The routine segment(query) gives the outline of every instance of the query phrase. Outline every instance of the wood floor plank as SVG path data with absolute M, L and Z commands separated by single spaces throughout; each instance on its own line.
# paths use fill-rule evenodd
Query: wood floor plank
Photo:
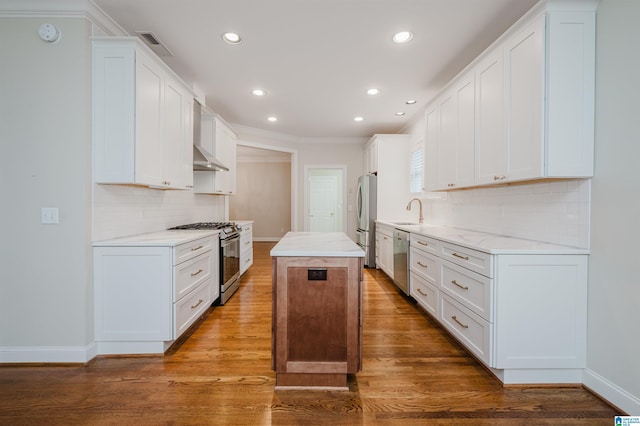
M 275 390 L 275 375 L 271 368 L 271 262 L 269 252 L 273 244 L 256 242 L 254 246 L 254 265 L 242 278 L 240 290 L 223 306 L 214 308 L 186 340 L 163 356 L 101 357 L 84 366 L 0 366 L 0 425 L 250 425 L 528 425 L 612 425 L 615 410 L 583 388 L 538 386 L 505 388 L 411 300 L 401 295 L 381 271 L 365 270 L 363 302 L 363 370 L 348 378 L 349 391 L 313 390 Z

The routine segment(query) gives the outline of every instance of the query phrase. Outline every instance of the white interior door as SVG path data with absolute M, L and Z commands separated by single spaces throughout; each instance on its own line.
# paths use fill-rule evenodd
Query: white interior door
M 309 181 L 309 228 L 311 232 L 334 232 L 338 231 L 337 225 L 338 203 L 338 178 L 335 176 L 310 176 Z

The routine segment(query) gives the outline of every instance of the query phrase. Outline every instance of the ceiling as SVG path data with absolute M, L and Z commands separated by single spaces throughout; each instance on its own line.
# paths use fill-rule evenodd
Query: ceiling
M 300 138 L 345 138 L 368 137 L 375 133 L 396 133 L 423 111 L 426 102 L 447 82 L 537 2 L 537 0 L 183 0 L 92 0 L 132 36 L 138 31 L 150 31 L 174 54 L 162 59 L 189 83 L 194 83 L 206 97 L 206 104 L 231 124 L 275 132 Z M 401 29 L 413 32 L 413 39 L 405 44 L 394 44 L 390 38 Z M 234 45 L 223 42 L 221 34 L 233 30 L 243 37 L 242 43 Z M 257 97 L 250 93 L 255 88 L 266 90 L 267 96 Z M 381 91 L 377 96 L 367 95 L 366 90 L 375 87 Z M 269 115 L 277 116 L 278 122 L 267 122 Z M 363 116 L 363 121 L 355 123 L 354 116 Z M 411 99 L 418 101 L 413 106 L 404 103 Z

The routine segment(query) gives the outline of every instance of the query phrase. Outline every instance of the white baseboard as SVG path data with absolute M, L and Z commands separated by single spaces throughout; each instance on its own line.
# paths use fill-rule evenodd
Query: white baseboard
M 640 414 L 640 399 L 592 370 L 586 368 L 583 372 L 583 385 L 588 388 L 610 403 L 623 410 L 630 415 L 636 415 Z
M 97 356 L 97 347 L 95 342 L 83 347 L 81 346 L 75 347 L 71 346 L 55 347 L 49 346 L 27 347 L 0 347 L 0 363 L 85 363 Z

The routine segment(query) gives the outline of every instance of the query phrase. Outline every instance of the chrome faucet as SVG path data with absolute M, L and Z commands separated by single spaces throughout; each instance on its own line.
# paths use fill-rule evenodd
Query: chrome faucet
M 409 212 L 411 209 L 411 205 L 413 201 L 418 201 L 420 210 L 419 211 L 419 223 L 422 224 L 424 220 L 423 215 L 423 205 L 421 200 L 417 198 L 414 198 L 410 200 L 406 207 L 406 208 Z

